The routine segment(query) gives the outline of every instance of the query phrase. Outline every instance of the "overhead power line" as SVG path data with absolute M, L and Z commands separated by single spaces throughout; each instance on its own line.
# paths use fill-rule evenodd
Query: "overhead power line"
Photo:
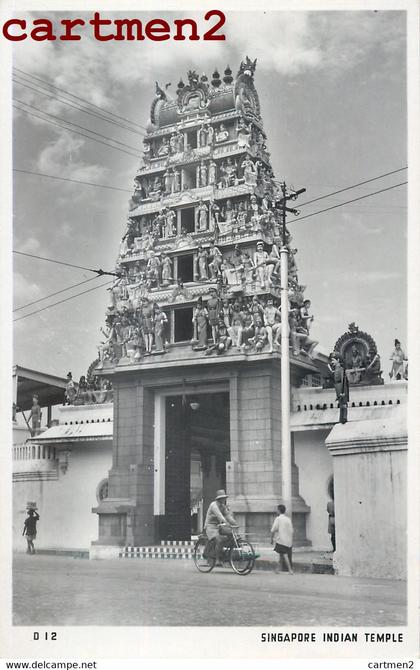
M 138 158 L 138 155 L 127 151 L 126 150 L 90 136 L 86 134 L 63 125 L 63 124 L 55 122 L 49 119 L 39 115 L 29 110 L 24 109 L 15 105 L 11 105 L 16 109 L 32 116 L 52 125 L 59 127 L 87 138 L 110 148 L 112 148 L 121 152 Z
M 332 196 L 346 191 L 363 185 L 380 179 L 397 173 L 408 169 L 408 166 L 406 166 L 401 168 L 391 171 L 355 184 L 324 195 L 303 203 L 299 203 L 300 207 L 307 205 Z
M 117 273 L 105 271 L 101 269 L 94 269 L 82 266 L 80 266 L 70 263 L 66 262 L 39 256 L 40 255 L 31 254 L 26 252 L 22 252 L 17 250 L 13 250 L 13 253 L 19 255 L 30 257 L 38 260 L 42 260 L 53 263 L 74 268 L 84 270 L 95 273 L 99 276 L 108 275 L 121 276 Z
M 127 189 L 117 187 L 79 180 L 69 178 L 59 177 L 54 175 L 50 175 L 45 173 L 41 173 L 33 171 L 19 169 L 13 168 L 13 172 L 21 173 L 26 174 L 44 177 L 57 180 L 81 184 L 91 186 L 107 189 L 120 191 L 123 192 L 131 193 L 134 191 Z
M 13 322 L 16 322 L 46 310 L 57 305 L 64 303 L 80 296 L 98 289 L 104 287 L 114 282 L 109 281 L 94 287 L 78 293 L 51 304 L 47 306 L 29 313 L 25 315 L 19 317 L 13 320 Z
M 120 120 L 124 121 L 130 124 L 143 130 L 147 131 L 147 129 L 143 126 L 122 116 L 109 111 L 87 100 L 53 84 L 33 74 L 24 71 L 16 67 L 12 68 L 26 77 L 30 79 L 34 79 L 38 81 L 49 87 L 59 91 L 70 97 L 80 101 L 92 107 L 101 111 L 101 112 Z
M 75 104 L 58 96 L 57 94 L 48 93 L 42 89 L 31 86 L 25 82 L 13 78 L 13 83 L 17 84 L 62 104 L 64 104 L 72 108 L 94 117 L 98 118 L 106 122 L 114 125 L 120 128 L 130 132 L 140 137 L 144 137 L 144 133 L 129 127 L 129 126 L 110 118 L 108 118 L 104 115 L 96 112 L 82 105 Z
M 348 201 L 343 202 L 321 210 L 303 216 L 299 216 L 295 219 L 288 223 L 292 223 L 314 216 L 351 203 L 385 192 L 404 185 L 409 182 L 405 181 L 404 182 L 367 194 L 358 197 Z
M 74 127 L 85 131 L 109 141 L 117 144 L 130 150 L 134 148 L 130 145 L 126 144 L 115 139 L 102 134 L 68 120 L 45 111 L 31 104 L 19 99 L 13 98 L 14 101 L 27 107 L 43 114 L 50 118 L 63 122 Z
M 94 276 L 60 290 L 43 297 L 21 306 L 13 309 L 13 313 L 21 310 L 33 305 L 57 295 L 72 289 L 79 286 L 97 279 L 99 276 Z
M 352 185 L 347 187 L 344 187 L 338 190 L 326 194 L 305 202 L 299 203 L 299 207 L 301 207 L 338 194 L 380 179 L 397 173 L 408 169 L 408 166 L 406 166 L 377 176 Z M 283 182 L 278 181 L 274 180 L 276 184 L 282 184 Z

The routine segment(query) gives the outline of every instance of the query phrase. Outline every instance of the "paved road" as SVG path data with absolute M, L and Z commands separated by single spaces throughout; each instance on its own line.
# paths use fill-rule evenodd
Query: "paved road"
M 216 569 L 210 574 L 199 574 L 191 561 L 122 559 L 111 561 L 93 561 L 61 557 L 16 555 L 14 562 L 14 625 L 76 625 L 247 626 L 260 625 L 381 626 L 404 625 L 406 616 L 406 583 L 394 581 L 348 578 L 327 575 L 305 574 L 290 575 L 256 571 L 247 576 L 238 576 L 228 568 Z

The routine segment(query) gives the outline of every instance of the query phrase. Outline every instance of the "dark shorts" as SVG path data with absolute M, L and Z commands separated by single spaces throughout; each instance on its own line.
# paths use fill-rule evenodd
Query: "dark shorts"
M 292 547 L 290 547 L 280 544 L 276 543 L 274 549 L 274 551 L 278 553 L 279 555 L 279 560 L 283 561 L 284 560 L 280 557 L 287 555 L 289 559 L 290 564 L 292 567 Z
M 274 549 L 278 554 L 287 554 L 291 553 L 291 547 L 288 547 L 284 545 L 276 543 Z

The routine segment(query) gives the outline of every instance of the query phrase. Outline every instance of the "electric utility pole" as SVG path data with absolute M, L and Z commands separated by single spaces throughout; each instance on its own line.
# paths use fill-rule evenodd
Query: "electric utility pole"
M 287 200 L 294 199 L 307 190 L 303 188 L 296 191 L 287 191 L 286 182 L 281 183 L 282 198 L 275 205 L 281 209 L 282 222 L 280 258 L 281 268 L 281 336 L 281 418 L 282 422 L 281 443 L 282 494 L 282 500 L 291 519 L 292 515 L 292 468 L 290 422 L 290 365 L 289 342 L 289 306 L 288 283 L 289 249 L 287 245 L 287 234 L 286 223 L 287 213 L 299 214 L 298 210 L 287 207 Z

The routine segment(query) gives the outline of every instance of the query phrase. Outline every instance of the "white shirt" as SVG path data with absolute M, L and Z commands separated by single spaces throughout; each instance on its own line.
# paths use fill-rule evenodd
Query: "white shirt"
M 281 513 L 274 521 L 270 532 L 274 535 L 274 539 L 275 543 L 283 545 L 289 547 L 291 547 L 293 543 L 293 526 L 291 521 L 288 517 Z

